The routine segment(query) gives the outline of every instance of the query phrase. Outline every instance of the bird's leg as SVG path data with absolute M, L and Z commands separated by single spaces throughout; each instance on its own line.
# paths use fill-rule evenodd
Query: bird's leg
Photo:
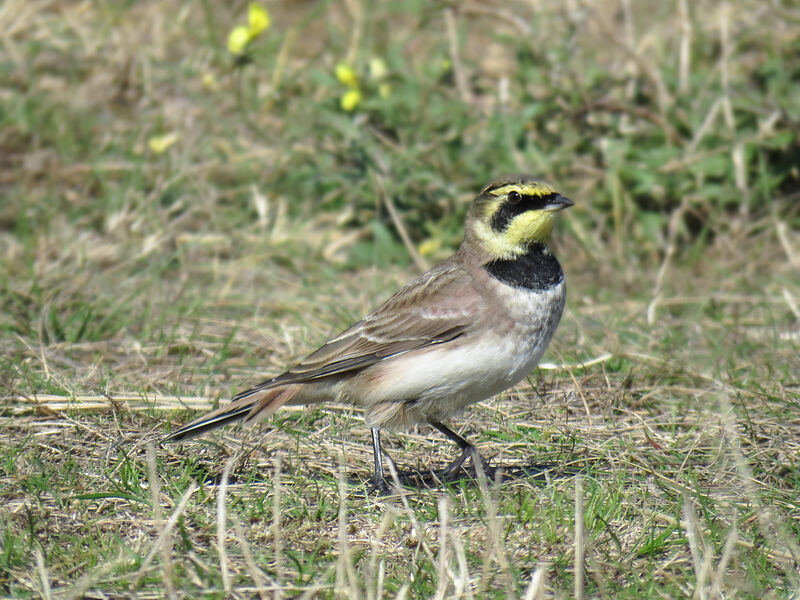
M 391 489 L 385 479 L 382 462 L 382 454 L 380 436 L 380 429 L 374 426 L 371 430 L 373 444 L 374 460 L 374 474 L 372 480 L 372 489 L 382 494 L 387 494 L 391 493 Z
M 431 422 L 430 425 L 436 429 L 452 441 L 458 445 L 461 450 L 461 455 L 446 467 L 441 473 L 443 480 L 452 480 L 457 478 L 456 476 L 466 459 L 472 456 L 474 465 L 479 460 L 487 478 L 493 478 L 493 470 L 478 452 L 475 446 L 465 439 L 440 422 Z

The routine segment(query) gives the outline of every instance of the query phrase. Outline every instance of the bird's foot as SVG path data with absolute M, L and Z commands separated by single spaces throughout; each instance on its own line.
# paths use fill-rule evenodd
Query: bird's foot
M 475 464 L 480 464 L 481 470 L 488 481 L 493 481 L 496 473 L 496 469 L 490 465 L 488 460 L 484 459 L 472 445 L 463 450 L 460 456 L 437 474 L 444 482 L 452 482 L 457 481 L 465 477 L 478 478 L 478 470 Z M 468 458 L 472 458 L 472 464 L 467 468 L 462 468 Z
M 490 465 L 490 461 L 485 459 L 479 454 L 475 453 L 472 464 L 468 472 L 476 478 L 480 478 L 476 464 L 476 457 L 478 462 L 480 465 L 480 469 L 488 482 L 494 482 L 498 469 Z
M 374 476 L 370 480 L 368 486 L 368 491 L 379 496 L 386 496 L 394 493 L 393 489 L 383 477 Z

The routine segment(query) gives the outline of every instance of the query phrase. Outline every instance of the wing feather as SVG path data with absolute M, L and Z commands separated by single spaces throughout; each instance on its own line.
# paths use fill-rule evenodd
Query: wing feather
M 446 263 L 435 268 L 402 288 L 375 311 L 326 343 L 290 370 L 243 393 L 240 396 L 277 385 L 308 382 L 333 375 L 359 370 L 396 355 L 435 344 L 447 343 L 464 334 L 477 319 L 483 308 L 482 296 L 475 293 L 471 276 L 457 263 Z

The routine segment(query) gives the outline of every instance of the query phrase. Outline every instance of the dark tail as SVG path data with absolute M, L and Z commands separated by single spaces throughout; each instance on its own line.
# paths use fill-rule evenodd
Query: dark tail
M 242 420 L 249 424 L 270 415 L 287 402 L 299 391 L 299 386 L 289 385 L 276 388 L 266 389 L 253 388 L 237 395 L 230 403 L 195 420 L 164 437 L 161 442 L 175 442 L 185 440 L 226 425 Z

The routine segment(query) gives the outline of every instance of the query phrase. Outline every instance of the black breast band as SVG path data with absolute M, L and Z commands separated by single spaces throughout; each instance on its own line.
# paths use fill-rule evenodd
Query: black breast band
M 562 269 L 556 257 L 542 244 L 531 244 L 526 253 L 513 259 L 491 261 L 484 265 L 484 269 L 494 278 L 510 286 L 535 291 L 544 291 L 554 287 L 562 282 L 564 278 Z

